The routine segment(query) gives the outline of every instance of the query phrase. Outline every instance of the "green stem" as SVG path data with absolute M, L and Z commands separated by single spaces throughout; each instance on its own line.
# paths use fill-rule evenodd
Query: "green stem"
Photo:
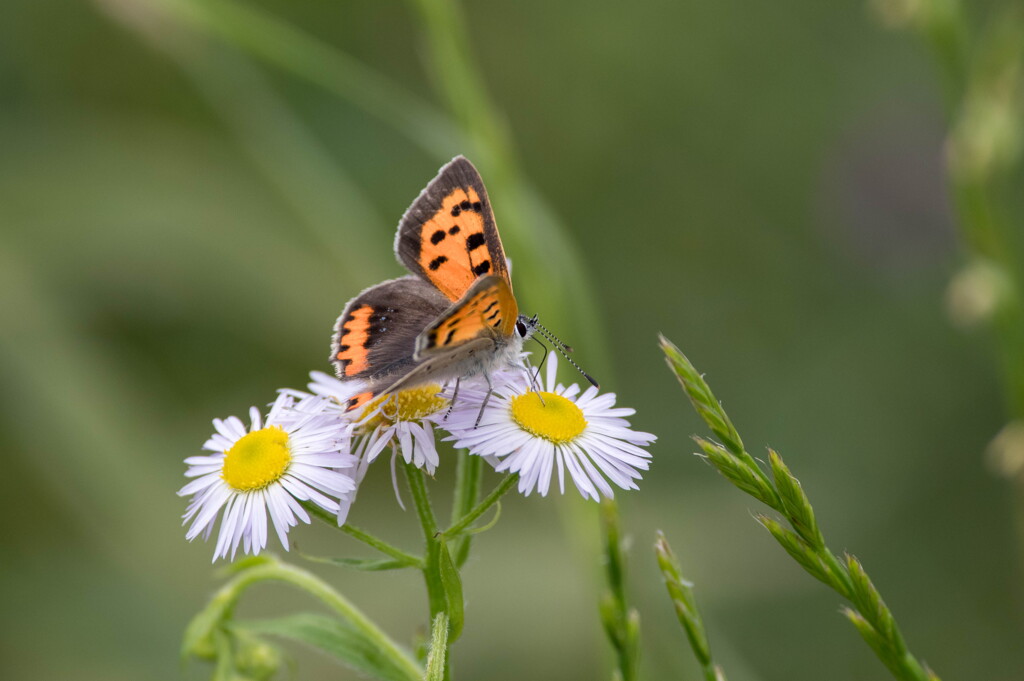
M 274 559 L 267 559 L 265 564 L 249 568 L 218 590 L 207 609 L 195 619 L 186 634 L 186 647 L 198 637 L 210 635 L 201 628 L 213 627 L 213 632 L 231 613 L 244 591 L 254 584 L 265 581 L 282 581 L 303 590 L 318 599 L 346 620 L 359 631 L 411 681 L 420 681 L 424 671 L 380 629 L 355 606 L 342 595 L 310 572 L 280 562 Z
M 470 455 L 468 451 L 463 450 L 458 453 L 454 499 L 452 510 L 451 522 L 456 523 L 463 516 L 473 510 L 479 496 L 481 484 L 483 460 L 478 456 Z M 452 557 L 458 567 L 463 565 L 467 559 L 469 554 L 471 539 L 469 534 L 457 536 L 451 544 Z
M 447 656 L 449 621 L 445 613 L 439 613 L 433 621 L 430 648 L 427 660 L 427 667 L 424 681 L 443 681 L 447 672 L 446 662 Z
M 429 621 L 433 623 L 438 614 L 447 612 L 447 600 L 440 570 L 440 552 L 442 548 L 438 526 L 430 500 L 423 471 L 414 465 L 407 462 L 405 469 L 408 484 L 422 529 L 426 546 L 425 564 L 423 568 L 423 572 L 428 594 L 429 612 Z M 444 655 L 444 680 L 450 679 L 450 672 L 448 654 Z
M 464 531 L 476 520 L 481 516 L 519 481 L 519 473 L 514 473 L 505 477 L 494 490 L 476 506 L 455 523 L 442 533 L 449 539 L 457 536 Z
M 423 568 L 425 564 L 424 559 L 406 552 L 386 542 L 367 532 L 355 527 L 348 523 L 340 527 L 337 526 L 337 519 L 335 515 L 310 502 L 303 502 L 302 506 L 314 516 L 335 528 L 379 551 L 413 567 Z

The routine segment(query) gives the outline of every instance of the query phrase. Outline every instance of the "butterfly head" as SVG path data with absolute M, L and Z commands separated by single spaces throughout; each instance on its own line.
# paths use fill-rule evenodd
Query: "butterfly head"
M 547 328 L 540 324 L 536 314 L 530 317 L 520 314 L 517 319 L 515 330 L 516 335 L 522 338 L 524 342 L 532 338 L 536 342 L 544 349 L 545 357 L 548 351 L 547 347 L 538 337 L 542 337 L 550 342 L 567 361 L 574 367 L 595 387 L 599 387 L 598 382 L 580 367 L 568 354 L 573 351 L 572 347 L 568 346 L 551 333 Z
M 515 332 L 524 342 L 532 337 L 538 326 L 538 316 L 526 317 L 528 316 L 519 313 L 515 326 Z

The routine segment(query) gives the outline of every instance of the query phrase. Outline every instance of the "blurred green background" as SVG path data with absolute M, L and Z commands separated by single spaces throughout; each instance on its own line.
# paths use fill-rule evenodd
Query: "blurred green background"
M 276 46 L 242 24 L 243 49 L 173 15 L 185 2 L 7 0 L 0 12 L 0 429 L 4 469 L 0 479 L 0 678 L 90 680 L 203 678 L 210 670 L 177 660 L 182 629 L 219 582 L 210 565 L 212 545 L 186 543 L 180 523 L 183 462 L 209 436 L 209 420 L 268 402 L 278 387 L 304 385 L 309 369 L 325 370 L 331 326 L 346 300 L 368 285 L 402 272 L 390 253 L 396 220 L 444 160 L 461 151 L 476 160 L 489 184 L 522 304 L 578 349 L 576 357 L 637 413 L 633 426 L 660 435 L 641 491 L 619 495 L 632 545 L 629 588 L 643 619 L 645 678 L 696 679 L 698 672 L 665 596 L 650 549 L 656 528 L 665 530 L 697 590 L 714 648 L 730 679 L 886 679 L 886 672 L 838 612 L 839 598 L 801 572 L 750 517 L 759 508 L 691 454 L 690 433 L 705 432 L 657 353 L 655 335 L 664 331 L 705 373 L 753 452 L 776 447 L 808 490 L 831 546 L 858 554 L 897 616 L 914 651 L 947 679 L 1019 679 L 1024 671 L 1022 568 L 1010 487 L 987 469 L 982 452 L 1007 418 L 986 335 L 954 329 L 943 307 L 946 284 L 962 262 L 941 167 L 945 128 L 941 87 L 926 51 L 909 35 L 884 31 L 859 0 L 594 3 L 585 0 L 464 3 L 463 25 L 450 27 L 467 43 L 516 154 L 514 167 L 488 141 L 449 101 L 461 98 L 460 73 L 437 73 L 420 11 L 405 2 L 243 2 L 297 33 Z M 608 679 L 610 658 L 595 611 L 601 580 L 595 507 L 571 499 L 509 498 L 497 528 L 479 537 L 466 570 L 467 629 L 453 651 L 456 676 L 465 679 Z M 427 605 L 415 573 L 355 574 L 316 567 L 403 643 L 423 627 Z M 418 547 L 416 520 L 396 506 L 385 465 L 372 471 L 351 519 L 407 547 Z M 289 72 L 252 54 L 311 39 L 353 61 L 314 58 Z M 317 555 L 367 555 L 362 548 L 323 527 L 293 532 L 301 550 Z M 286 613 L 308 604 L 293 592 L 266 586 L 249 594 L 242 614 Z M 292 648 L 300 678 L 354 678 L 319 654 Z M 433 488 L 443 500 L 452 471 L 443 467 Z

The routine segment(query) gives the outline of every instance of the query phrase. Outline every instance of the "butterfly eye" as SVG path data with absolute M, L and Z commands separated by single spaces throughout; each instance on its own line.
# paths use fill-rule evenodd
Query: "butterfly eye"
M 516 321 L 516 329 L 519 335 L 525 338 L 527 334 L 527 328 L 525 324 L 521 321 Z

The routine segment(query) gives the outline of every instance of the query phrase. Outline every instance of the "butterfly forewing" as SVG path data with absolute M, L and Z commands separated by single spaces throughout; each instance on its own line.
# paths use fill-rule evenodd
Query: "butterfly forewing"
M 403 216 L 398 231 L 395 247 L 396 253 L 403 265 L 432 284 L 451 301 L 459 301 L 479 277 L 489 275 L 500 277 L 511 288 L 505 257 L 485 188 L 477 171 L 466 158 L 459 156 L 443 167 Z

